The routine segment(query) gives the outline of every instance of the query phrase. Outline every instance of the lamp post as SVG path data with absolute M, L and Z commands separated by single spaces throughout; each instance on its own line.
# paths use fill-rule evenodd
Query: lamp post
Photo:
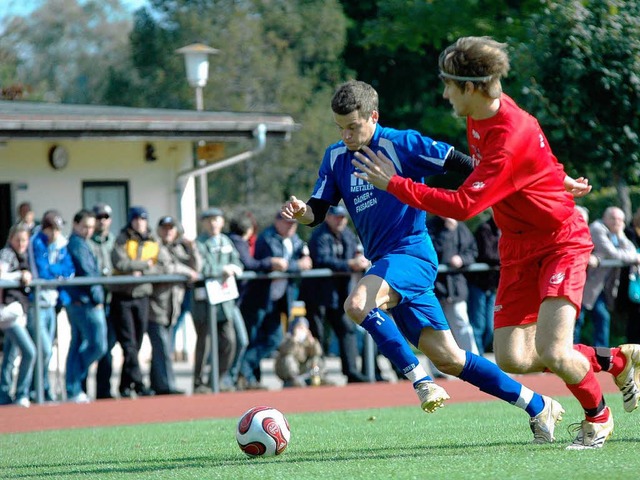
M 195 88 L 196 100 L 196 110 L 201 112 L 204 108 L 203 103 L 203 87 L 207 84 L 208 78 L 209 64 L 208 57 L 212 54 L 217 54 L 219 50 L 200 43 L 194 43 L 178 49 L 175 52 L 184 55 L 185 65 L 188 83 Z M 206 174 L 201 174 L 199 178 L 200 182 L 200 192 L 201 208 L 203 211 L 208 208 L 208 191 L 207 178 Z
M 196 89 L 196 111 L 203 111 L 203 102 L 202 89 L 207 84 L 208 78 L 209 62 L 207 57 L 211 54 L 216 54 L 220 51 L 200 43 L 194 43 L 178 49 L 175 52 L 184 55 L 185 64 L 187 79 L 190 85 Z
M 207 84 L 209 64 L 208 58 L 210 54 L 218 54 L 218 50 L 199 43 L 195 43 L 176 50 L 177 53 L 184 55 L 185 65 L 187 75 L 187 79 L 190 85 L 195 88 L 196 98 L 196 110 L 199 112 L 203 110 L 203 87 Z M 217 313 L 215 305 L 210 305 L 208 315 L 210 331 L 211 371 L 211 387 L 214 393 L 218 393 L 219 389 L 218 355 L 217 324 Z M 199 177 L 200 189 L 200 198 L 201 212 L 209 208 L 207 173 L 201 173 Z

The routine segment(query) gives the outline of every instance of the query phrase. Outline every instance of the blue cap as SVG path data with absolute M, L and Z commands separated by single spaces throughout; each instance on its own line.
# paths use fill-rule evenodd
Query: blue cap
M 288 332 L 291 333 L 295 329 L 297 325 L 301 324 L 309 328 L 309 324 L 308 319 L 302 316 L 298 316 L 293 318 L 289 325 Z
M 341 216 L 347 216 L 348 213 L 346 208 L 340 205 L 336 206 L 331 206 L 328 211 L 328 214 L 332 215 Z
M 144 207 L 140 206 L 134 206 L 129 208 L 128 215 L 128 221 L 129 223 L 133 220 L 137 218 L 141 218 L 147 220 L 148 220 L 149 216 L 148 217 L 148 212 Z

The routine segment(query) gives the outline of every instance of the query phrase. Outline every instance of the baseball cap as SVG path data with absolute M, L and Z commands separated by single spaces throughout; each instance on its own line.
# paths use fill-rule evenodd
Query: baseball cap
M 41 227 L 42 229 L 51 227 L 60 230 L 65 224 L 65 223 L 59 211 L 55 210 L 49 210 L 44 213 L 41 222 Z
M 94 214 L 98 217 L 99 216 L 111 216 L 113 211 L 112 210 L 112 209 L 108 204 L 104 203 L 99 203 L 95 205 L 94 204 L 93 210 Z
M 141 218 L 147 220 L 148 220 L 148 212 L 144 207 L 140 206 L 134 206 L 129 208 L 128 217 L 128 221 L 130 222 L 133 220 L 137 218 Z
M 336 206 L 331 206 L 328 211 L 328 214 L 332 215 L 341 216 L 347 216 L 347 212 L 346 208 L 340 205 Z
M 219 217 L 224 217 L 224 211 L 219 208 L 209 208 L 201 213 L 200 218 L 203 219 L 211 218 L 221 216 Z
M 288 330 L 289 334 L 290 333 L 300 324 L 305 326 L 309 329 L 309 322 L 306 317 L 301 316 L 297 316 L 299 317 L 294 317 L 294 319 L 290 322 Z
M 168 225 L 175 226 L 178 224 L 172 216 L 164 216 L 159 220 L 158 225 L 159 226 L 164 226 Z

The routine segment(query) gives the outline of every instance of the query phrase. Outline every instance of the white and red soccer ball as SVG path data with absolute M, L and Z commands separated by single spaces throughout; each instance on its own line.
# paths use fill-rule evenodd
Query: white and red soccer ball
M 247 455 L 251 457 L 264 456 L 272 456 L 282 454 L 288 445 L 290 437 L 290 427 L 284 415 L 278 410 L 274 408 L 266 406 L 257 406 L 250 409 L 241 416 L 238 423 L 236 431 L 236 439 L 241 450 Z

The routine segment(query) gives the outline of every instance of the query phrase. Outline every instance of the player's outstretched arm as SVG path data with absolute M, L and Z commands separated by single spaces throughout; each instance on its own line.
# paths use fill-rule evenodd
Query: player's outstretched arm
M 592 189 L 592 186 L 588 184 L 588 179 L 584 177 L 580 177 L 575 179 L 567 175 L 564 179 L 564 184 L 565 190 L 573 195 L 573 196 L 578 198 L 586 196 Z
M 352 160 L 352 164 L 361 171 L 353 173 L 356 177 L 366 181 L 378 188 L 386 191 L 389 183 L 391 179 L 396 173 L 395 167 L 390 159 L 380 151 L 376 153 L 368 147 L 364 146 L 362 148 L 366 156 L 359 152 L 355 152 L 356 159 Z
M 303 201 L 296 198 L 295 196 L 291 196 L 289 200 L 282 205 L 281 210 L 282 216 L 289 219 L 294 219 L 303 224 L 309 224 L 313 222 L 314 216 L 312 209 Z

